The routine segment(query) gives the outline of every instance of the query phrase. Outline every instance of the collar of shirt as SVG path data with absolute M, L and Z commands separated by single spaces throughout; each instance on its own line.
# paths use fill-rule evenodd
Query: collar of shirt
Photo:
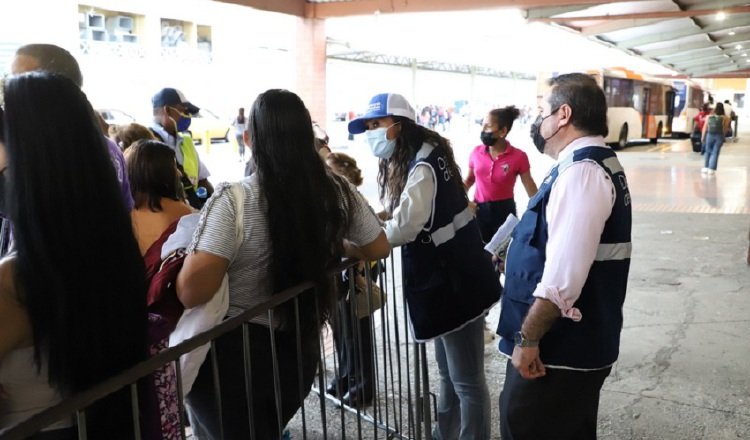
M 506 140 L 507 145 L 505 151 L 502 152 L 497 155 L 493 160 L 497 160 L 498 159 L 502 156 L 509 154 L 515 148 Z M 491 158 L 492 158 L 490 151 L 490 147 L 486 145 L 484 150 L 487 155 Z
M 434 146 L 426 142 L 425 142 L 417 153 L 415 157 L 416 160 L 422 159 L 428 157 L 430 153 L 434 150 Z
M 598 135 L 596 136 L 586 136 L 578 138 L 569 143 L 564 149 L 559 152 L 557 163 L 560 163 L 571 155 L 577 150 L 583 148 L 593 146 L 604 147 L 609 148 L 604 141 L 604 137 Z
M 163 142 L 174 149 L 181 143 L 182 138 L 179 133 L 175 136 L 173 136 L 164 129 L 161 125 L 152 122 L 150 128 L 159 134 L 159 135 L 163 140 Z

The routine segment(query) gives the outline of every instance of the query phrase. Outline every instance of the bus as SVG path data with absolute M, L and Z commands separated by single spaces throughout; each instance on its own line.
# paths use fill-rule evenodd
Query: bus
M 683 138 L 688 137 L 694 128 L 694 119 L 700 111 L 701 107 L 705 102 L 709 102 L 709 93 L 703 90 L 700 85 L 689 80 L 674 80 L 673 84 L 676 93 L 673 116 L 672 127 L 672 136 Z
M 667 133 L 671 133 L 671 126 L 674 115 L 674 105 L 676 93 L 671 80 L 647 77 L 623 68 L 585 70 L 585 72 L 595 78 L 604 91 L 608 108 L 607 116 L 609 132 L 604 141 L 616 148 L 624 148 L 631 140 L 647 138 L 654 144 Z M 547 79 L 558 74 L 539 75 L 539 98 L 546 87 Z

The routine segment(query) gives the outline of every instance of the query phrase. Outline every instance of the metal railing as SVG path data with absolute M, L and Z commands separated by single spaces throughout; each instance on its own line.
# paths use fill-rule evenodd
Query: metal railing
M 355 372 L 361 372 L 365 362 L 369 362 L 374 383 L 372 400 L 366 397 L 349 405 L 340 397 L 332 397 L 326 391 L 331 373 L 328 368 L 332 364 L 335 378 L 341 357 L 331 347 L 330 328 L 324 326 L 318 337 L 320 356 L 317 362 L 316 385 L 309 394 L 302 385 L 302 366 L 297 365 L 299 401 L 303 404 L 286 426 L 286 431 L 293 439 L 322 438 L 387 438 L 416 439 L 431 438 L 431 399 L 425 345 L 414 341 L 408 328 L 407 310 L 402 295 L 397 295 L 396 266 L 394 258 L 378 262 L 383 269 L 378 272 L 377 283 L 383 295 L 383 305 L 366 321 L 352 318 L 352 331 L 355 350 Z M 142 439 L 138 381 L 170 363 L 175 366 L 182 438 L 187 438 L 179 357 L 206 344 L 212 344 L 205 362 L 213 362 L 216 399 L 221 402 L 215 340 L 242 326 L 243 350 L 243 363 L 250 430 L 254 433 L 252 375 L 250 348 L 250 320 L 265 314 L 274 323 L 274 311 L 290 301 L 294 311 L 297 354 L 301 360 L 300 295 L 314 287 L 311 282 L 304 282 L 274 295 L 271 299 L 221 323 L 209 330 L 167 349 L 79 394 L 72 396 L 18 424 L 0 431 L 0 440 L 23 440 L 63 419 L 75 417 L 78 425 L 78 439 L 86 439 L 86 410 L 90 405 L 109 395 L 129 386 L 135 439 Z M 282 404 L 280 396 L 281 383 L 273 329 L 269 329 L 273 366 L 273 379 L 276 413 L 280 416 Z M 348 273 L 349 299 L 358 293 L 355 282 L 358 261 L 348 260 L 340 268 Z M 368 308 L 373 300 L 370 270 L 364 272 Z M 362 322 L 369 326 L 369 341 L 360 340 Z M 356 317 L 355 301 L 344 301 L 352 315 Z M 278 433 L 285 428 L 278 417 Z M 224 438 L 223 423 L 220 438 Z M 365 354 L 363 346 L 371 349 Z M 221 418 L 221 405 L 217 409 Z

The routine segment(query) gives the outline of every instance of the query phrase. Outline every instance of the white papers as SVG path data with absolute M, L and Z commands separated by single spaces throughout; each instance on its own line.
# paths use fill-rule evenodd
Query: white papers
M 510 242 L 512 231 L 519 222 L 519 220 L 515 215 L 510 213 L 503 224 L 499 228 L 493 236 L 491 240 L 485 245 L 484 249 L 493 255 L 503 258 Z

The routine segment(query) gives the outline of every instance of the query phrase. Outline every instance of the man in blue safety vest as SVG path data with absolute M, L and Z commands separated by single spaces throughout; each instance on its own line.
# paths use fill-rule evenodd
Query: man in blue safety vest
M 567 74 L 551 79 L 542 103 L 542 112 L 532 126 L 531 135 L 538 150 L 556 160 L 513 233 L 505 268 L 506 280 L 498 329 L 500 351 L 509 358 L 504 386 L 500 398 L 500 419 L 502 439 L 595 439 L 600 389 L 618 356 L 624 303 L 631 255 L 631 202 L 626 177 L 617 156 L 604 142 L 607 132 L 607 107 L 603 91 L 589 75 Z

